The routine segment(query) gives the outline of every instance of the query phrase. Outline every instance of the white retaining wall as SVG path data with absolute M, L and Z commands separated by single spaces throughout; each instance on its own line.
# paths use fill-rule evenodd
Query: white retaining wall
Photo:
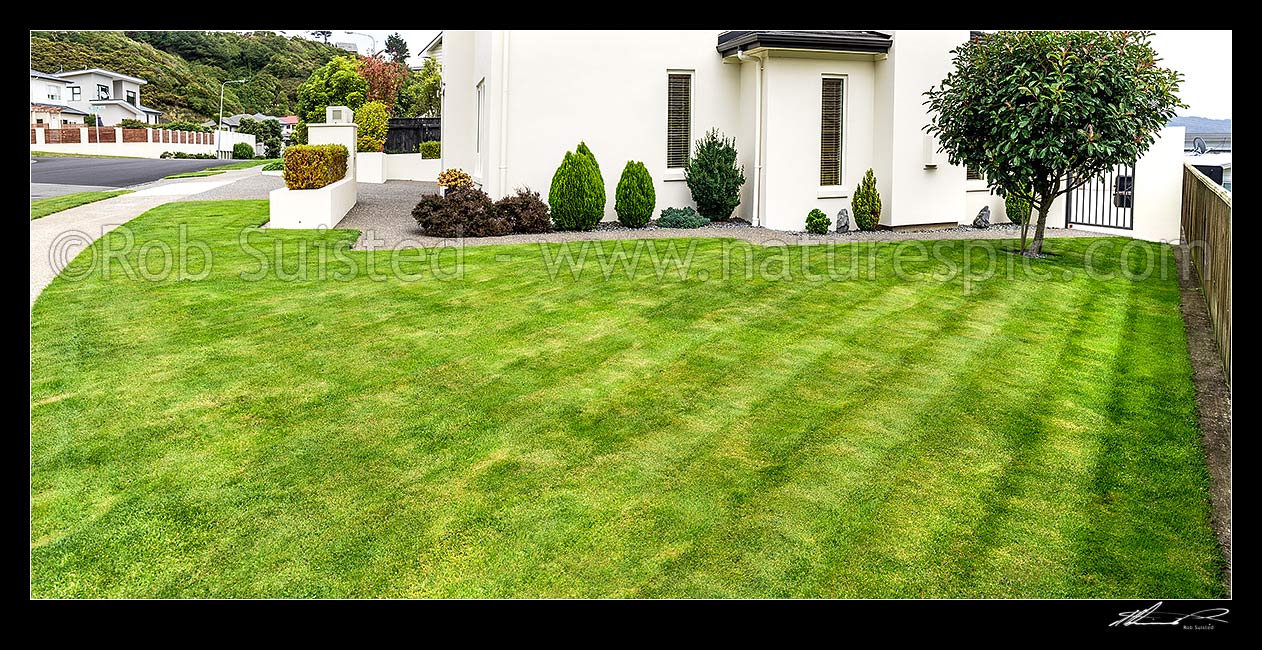
M 383 183 L 389 180 L 402 180 L 435 182 L 442 168 L 440 159 L 423 159 L 420 153 L 408 154 L 388 154 L 377 152 L 362 152 L 356 154 L 357 162 L 356 181 L 364 183 Z
M 349 176 L 322 188 L 311 190 L 291 190 L 285 187 L 269 192 L 269 228 L 300 229 L 333 228 L 357 202 L 356 180 Z
M 36 143 L 31 145 L 31 151 L 92 155 L 133 157 L 142 158 L 160 158 L 163 152 L 182 152 L 190 154 L 216 154 L 223 151 L 229 158 L 234 144 L 245 141 L 258 152 L 254 135 L 221 131 L 218 144 L 197 144 L 181 142 L 160 142 L 160 130 L 149 129 L 150 142 L 121 142 L 123 136 L 121 127 L 99 127 L 103 131 L 108 128 L 114 130 L 116 142 L 88 142 L 88 131 L 97 127 L 80 127 L 80 143 L 45 143 L 44 129 L 36 129 Z M 181 138 L 181 131 L 167 131 L 175 141 Z

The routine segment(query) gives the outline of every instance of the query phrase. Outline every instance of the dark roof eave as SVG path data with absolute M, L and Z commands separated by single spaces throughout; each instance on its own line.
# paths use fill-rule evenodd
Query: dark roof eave
M 892 44 L 892 37 L 877 33 L 781 33 L 761 31 L 750 31 L 742 33 L 720 35 L 720 41 L 716 48 L 720 55 L 728 56 L 737 52 L 760 48 L 804 49 L 809 50 L 854 52 L 878 54 L 887 53 Z

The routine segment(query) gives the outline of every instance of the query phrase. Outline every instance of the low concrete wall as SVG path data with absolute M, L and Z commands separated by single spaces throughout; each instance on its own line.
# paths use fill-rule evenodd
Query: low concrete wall
M 102 135 L 100 139 L 111 139 L 115 141 L 93 142 L 89 140 L 96 140 L 95 127 L 79 127 L 79 142 L 68 142 L 50 143 L 43 129 L 36 129 L 35 141 L 31 146 L 31 151 L 58 153 L 146 158 L 160 158 L 163 152 L 181 152 L 189 154 L 218 154 L 222 157 L 230 157 L 233 145 L 239 142 L 244 142 L 256 148 L 255 136 L 247 134 L 219 132 L 218 142 L 194 143 L 189 140 L 204 139 L 215 134 L 202 134 L 198 136 L 190 132 L 155 129 L 149 129 L 147 135 L 149 141 L 126 141 L 125 132 L 142 131 L 141 129 L 124 129 L 117 127 L 99 127 L 100 132 L 112 131 L 112 138 Z
M 357 182 L 377 184 L 384 183 L 387 179 L 387 155 L 379 152 L 360 152 L 355 154 L 356 159 L 356 178 Z
M 269 228 L 300 229 L 333 228 L 357 202 L 356 180 L 348 174 L 345 178 L 322 188 L 311 190 L 291 190 L 285 187 L 269 192 Z
M 442 169 L 442 159 L 425 159 L 418 153 L 413 154 L 385 154 L 385 179 L 390 180 L 406 180 L 435 182 Z

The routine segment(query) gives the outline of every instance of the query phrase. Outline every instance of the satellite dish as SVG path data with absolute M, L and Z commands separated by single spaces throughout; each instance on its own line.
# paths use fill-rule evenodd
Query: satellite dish
M 1194 152 L 1198 155 L 1204 154 L 1208 151 L 1208 147 L 1205 141 L 1200 137 L 1194 137 L 1193 142 L 1193 148 Z

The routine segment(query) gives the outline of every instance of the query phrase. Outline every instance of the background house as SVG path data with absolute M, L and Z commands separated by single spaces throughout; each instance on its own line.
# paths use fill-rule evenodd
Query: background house
M 122 119 L 133 119 L 157 125 L 162 112 L 142 105 L 140 97 L 141 86 L 148 84 L 146 80 L 98 68 L 60 72 L 54 75 L 67 81 L 69 95 L 67 104 L 86 113 L 93 112 L 94 107 L 103 125 L 117 125 Z
M 80 125 L 84 123 L 86 112 L 67 104 L 70 82 L 57 76 L 30 69 L 30 124 L 37 128 L 60 128 L 64 125 Z
M 298 116 L 294 115 L 287 115 L 279 118 L 282 128 L 282 140 L 287 144 L 291 142 L 294 130 L 299 120 Z

